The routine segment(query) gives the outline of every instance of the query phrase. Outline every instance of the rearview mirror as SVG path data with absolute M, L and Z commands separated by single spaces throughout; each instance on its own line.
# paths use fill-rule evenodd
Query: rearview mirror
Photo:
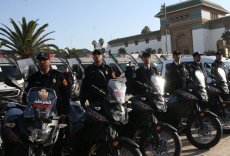
M 15 79 L 8 77 L 6 77 L 4 83 L 9 86 L 14 87 L 22 91 L 24 90 L 19 86 L 19 85 Z

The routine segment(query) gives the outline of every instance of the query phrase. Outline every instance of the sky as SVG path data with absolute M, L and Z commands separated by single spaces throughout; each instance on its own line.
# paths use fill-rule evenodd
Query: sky
M 47 33 L 52 31 L 56 31 L 48 37 L 56 39 L 50 42 L 55 44 L 60 48 L 66 48 L 66 47 L 79 49 L 86 48 L 92 51 L 93 47 L 92 42 L 94 40 L 98 41 L 102 37 L 106 43 L 107 42 L 114 39 L 126 37 L 140 34 L 145 25 L 149 27 L 152 32 L 160 29 L 159 18 L 154 17 L 160 10 L 160 6 L 164 3 L 167 5 L 183 2 L 185 0 L 164 0 L 166 1 L 158 0 L 0 0 L 0 6 L 1 10 L 0 17 L 0 27 L 4 24 L 12 28 L 9 18 L 13 18 L 16 22 L 21 21 L 22 17 L 26 17 L 27 21 L 32 20 L 38 20 L 39 27 L 47 23 L 50 24 L 46 30 Z M 230 11 L 230 5 L 229 0 L 209 0 L 222 6 L 226 9 Z

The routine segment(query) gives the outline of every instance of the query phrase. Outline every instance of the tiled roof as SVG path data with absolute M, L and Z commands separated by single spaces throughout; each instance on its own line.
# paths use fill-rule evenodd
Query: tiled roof
M 207 0 L 187 0 L 187 1 L 179 3 L 177 3 L 173 5 L 166 6 L 166 12 L 169 13 L 179 10 L 181 10 L 192 7 L 200 5 L 208 6 L 209 7 L 214 8 L 223 12 L 227 14 L 228 13 L 229 13 L 228 11 L 221 6 L 212 2 L 211 2 Z M 159 13 L 155 15 L 155 17 L 159 17 L 161 14 L 161 12 L 159 12 Z

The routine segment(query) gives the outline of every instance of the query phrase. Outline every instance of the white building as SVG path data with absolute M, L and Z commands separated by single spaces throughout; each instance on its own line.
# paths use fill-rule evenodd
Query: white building
M 223 41 L 221 37 L 224 32 L 230 28 L 230 16 L 226 16 L 229 12 L 222 7 L 207 0 L 190 0 L 168 6 L 166 6 L 166 20 L 165 17 L 165 13 L 160 12 L 154 16 L 159 18 L 161 26 L 159 31 L 155 31 L 143 34 L 136 35 L 117 39 L 109 41 L 108 44 L 110 48 L 111 53 L 118 53 L 120 48 L 125 48 L 127 53 L 138 52 L 144 51 L 148 48 L 154 49 L 157 52 L 163 50 L 165 54 L 167 50 L 170 53 L 175 50 L 179 50 L 185 53 L 185 54 L 189 54 L 195 51 L 198 51 L 202 53 L 210 51 L 216 51 L 220 49 L 224 49 L 224 45 Z M 166 35 L 166 30 L 167 32 L 167 38 Z

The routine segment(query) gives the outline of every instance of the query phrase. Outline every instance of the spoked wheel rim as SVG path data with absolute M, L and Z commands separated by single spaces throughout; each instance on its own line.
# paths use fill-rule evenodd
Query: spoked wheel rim
M 191 127 L 191 134 L 193 138 L 197 143 L 206 144 L 210 143 L 211 142 L 215 139 L 215 137 L 217 134 L 217 130 L 212 122 L 210 118 L 207 118 L 205 117 L 203 118 L 201 123 L 199 122 L 193 122 L 192 126 Z
M 92 147 L 90 152 L 89 155 L 90 156 L 140 156 L 141 154 L 140 150 L 137 148 L 129 144 L 125 143 L 124 144 L 118 147 L 113 147 L 109 149 L 105 146 L 98 146 L 96 145 Z
M 171 136 L 167 133 L 163 131 L 159 134 L 160 138 L 159 143 L 157 146 L 156 143 L 155 138 L 152 138 L 148 140 L 144 146 L 144 148 L 146 156 L 173 156 L 175 152 L 176 146 L 174 142 L 174 140 L 172 136 Z

